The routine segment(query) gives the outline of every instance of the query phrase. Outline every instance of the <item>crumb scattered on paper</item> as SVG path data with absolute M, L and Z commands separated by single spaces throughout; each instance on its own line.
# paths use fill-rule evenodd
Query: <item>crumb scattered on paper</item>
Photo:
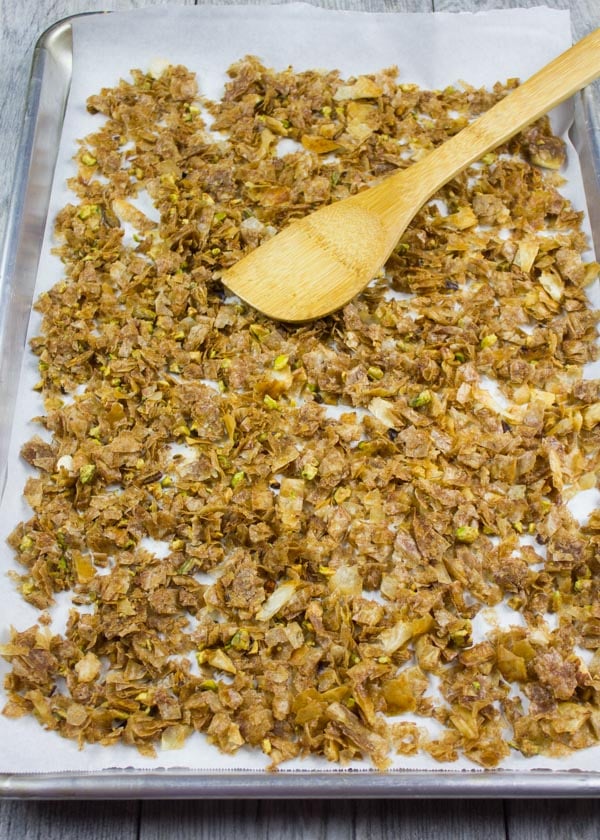
M 23 568 L 14 585 L 42 614 L 39 625 L 16 631 L 1 653 L 9 659 L 7 716 L 34 715 L 42 725 L 76 741 L 132 744 L 145 754 L 178 747 L 201 732 L 227 754 L 246 744 L 266 754 L 274 766 L 296 756 L 317 755 L 342 765 L 358 757 L 383 769 L 392 755 L 425 752 L 444 763 L 463 755 L 480 766 L 496 766 L 512 751 L 556 756 L 598 742 L 598 510 L 580 525 L 566 504 L 579 492 L 597 488 L 600 386 L 583 376 L 584 365 L 596 358 L 596 319 L 584 291 L 599 269 L 587 256 L 580 215 L 560 192 L 564 148 L 545 119 L 447 185 L 417 216 L 386 265 L 386 275 L 336 315 L 297 328 L 272 322 L 225 293 L 219 274 L 290 221 L 327 202 L 347 196 L 421 157 L 506 93 L 517 81 L 486 91 L 465 86 L 430 92 L 398 79 L 396 69 L 343 80 L 338 72 L 274 72 L 249 56 L 233 66 L 222 102 L 199 100 L 195 76 L 181 66 L 142 73 L 88 100 L 102 127 L 81 143 L 72 202 L 60 212 L 56 228 L 65 275 L 37 304 L 44 323 L 31 348 L 39 358 L 43 434 L 27 443 L 21 454 L 37 471 L 24 490 L 34 516 L 17 526 L 9 540 Z M 64 634 L 50 630 L 45 615 L 64 590 L 73 592 L 73 607 Z M 514 619 L 479 631 L 486 608 L 503 605 Z

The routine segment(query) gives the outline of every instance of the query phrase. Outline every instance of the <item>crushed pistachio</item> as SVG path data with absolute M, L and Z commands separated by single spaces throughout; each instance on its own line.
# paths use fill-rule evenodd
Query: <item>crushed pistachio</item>
M 90 483 L 94 477 L 96 473 L 96 464 L 85 464 L 80 468 L 79 473 L 79 479 L 80 483 L 84 485 Z
M 413 398 L 409 400 L 409 405 L 414 408 L 419 408 L 427 405 L 431 402 L 432 398 L 432 393 L 428 390 L 422 390 L 418 395 Z
M 465 543 L 472 543 L 478 538 L 479 534 L 479 530 L 477 527 L 469 526 L 459 526 L 455 531 L 455 537 L 458 542 Z
M 245 477 L 245 473 L 242 469 L 233 475 L 231 481 L 231 487 L 234 489 L 238 488 L 244 481 Z

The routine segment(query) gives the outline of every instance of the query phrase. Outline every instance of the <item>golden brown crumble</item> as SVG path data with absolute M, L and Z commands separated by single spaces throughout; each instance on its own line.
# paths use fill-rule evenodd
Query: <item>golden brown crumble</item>
M 232 67 L 222 102 L 200 101 L 194 76 L 182 67 L 169 67 L 158 77 L 141 72 L 88 100 L 102 126 L 80 144 L 74 203 L 63 208 L 55 225 L 65 277 L 36 303 L 44 322 L 31 347 L 39 359 L 44 434 L 23 446 L 22 455 L 37 470 L 24 490 L 34 515 L 9 537 L 24 573 L 13 576 L 24 599 L 45 612 L 61 589 L 74 593 L 65 634 L 51 632 L 46 611 L 37 626 L 14 633 L 1 652 L 9 660 L 7 716 L 34 715 L 43 726 L 80 742 L 133 744 L 144 754 L 181 745 L 196 729 L 227 753 L 249 744 L 269 755 L 272 765 L 310 753 L 340 763 L 363 757 L 383 769 L 392 755 L 425 752 L 443 762 L 464 755 L 482 766 L 495 766 L 513 750 L 557 756 L 600 739 L 600 511 L 580 528 L 565 504 L 577 490 L 596 486 L 599 461 L 600 384 L 583 378 L 583 365 L 596 357 L 596 319 L 583 290 L 598 274 L 598 264 L 586 261 L 581 216 L 559 192 L 564 149 L 545 118 L 446 186 L 417 216 L 387 263 L 386 275 L 341 311 L 316 323 L 293 327 L 270 321 L 224 292 L 220 273 L 286 223 L 325 203 L 345 197 L 423 155 L 505 94 L 516 82 L 487 91 L 467 87 L 428 91 L 398 81 L 396 69 L 345 80 L 336 72 L 275 72 L 249 56 Z M 509 628 L 491 623 L 486 637 L 474 638 L 473 619 L 502 602 L 515 614 Z M 416 715 L 442 724 L 439 738 L 414 722 Z M 146 214 L 137 199 L 147 193 L 155 209 Z M 283 155 L 282 139 L 298 144 Z M 208 131 L 202 106 L 214 120 Z

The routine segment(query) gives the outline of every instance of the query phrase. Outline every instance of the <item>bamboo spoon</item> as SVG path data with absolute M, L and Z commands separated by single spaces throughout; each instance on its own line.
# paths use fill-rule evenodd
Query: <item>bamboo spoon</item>
M 458 173 L 582 88 L 600 75 L 600 29 L 597 29 L 551 62 L 467 127 L 408 168 L 394 173 L 379 184 L 341 201 L 325 206 L 288 226 L 225 272 L 222 281 L 227 288 L 258 310 L 275 319 L 291 322 L 303 322 L 329 314 L 345 304 L 364 289 L 383 266 L 409 223 L 425 202 Z

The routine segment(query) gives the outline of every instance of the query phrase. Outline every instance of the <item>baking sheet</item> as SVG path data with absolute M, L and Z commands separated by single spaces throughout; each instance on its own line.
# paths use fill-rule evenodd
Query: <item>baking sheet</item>
M 73 19 L 73 61 L 69 102 L 64 120 L 35 296 L 61 278 L 60 261 L 50 256 L 52 220 L 57 212 L 70 198 L 64 183 L 75 171 L 71 158 L 76 149 L 75 140 L 93 131 L 98 124 L 85 110 L 85 99 L 104 85 L 111 86 L 132 67 L 147 68 L 156 58 L 186 65 L 198 74 L 203 95 L 219 97 L 227 66 L 242 55 L 252 52 L 274 67 L 338 67 L 346 75 L 373 71 L 397 63 L 402 79 L 433 89 L 464 79 L 474 84 L 489 84 L 513 75 L 525 78 L 570 44 L 569 12 L 544 9 L 503 11 L 474 15 L 413 15 L 334 12 L 300 4 L 275 7 L 194 7 L 146 10 Z M 75 744 L 43 730 L 31 718 L 12 722 L 0 716 L 0 735 L 3 745 L 0 773 L 96 772 L 110 768 L 130 768 L 147 771 L 161 767 L 224 774 L 243 771 L 261 774 L 269 760 L 256 751 L 242 750 L 234 756 L 224 756 L 199 736 L 192 738 L 183 750 L 160 754 L 157 759 L 142 758 L 133 749 L 89 746 L 80 752 Z M 8 461 L 9 481 L 0 506 L 0 569 L 15 568 L 12 553 L 2 544 L 15 523 L 31 515 L 20 495 L 28 473 L 17 451 L 40 428 L 23 420 L 43 412 L 31 387 L 37 380 L 37 359 L 26 353 L 21 377 Z M 4 573 L 0 579 L 0 600 L 4 606 L 0 643 L 7 641 L 10 623 L 22 630 L 36 621 L 38 612 L 22 602 Z M 517 755 L 502 766 L 509 770 L 556 769 L 593 770 L 599 753 L 595 749 L 560 760 L 527 760 Z M 349 781 L 362 774 L 336 768 L 324 762 L 312 760 L 285 765 L 282 775 L 316 772 L 347 776 Z M 583 183 L 575 155 L 571 154 L 567 174 L 570 196 L 577 207 L 584 207 Z M 426 771 L 426 779 L 441 766 L 425 756 L 403 758 L 396 768 Z M 563 105 L 554 115 L 554 127 L 564 134 L 573 116 L 572 105 Z M 468 770 L 471 777 L 486 775 L 464 759 L 438 772 Z M 56 612 L 55 628 L 60 631 L 68 601 L 68 594 Z M 31 318 L 30 335 L 37 331 L 37 318 Z M 366 765 L 355 764 L 350 770 L 368 772 Z M 0 675 L 9 669 L 1 662 Z M 588 505 L 598 501 L 593 497 L 587 497 Z

